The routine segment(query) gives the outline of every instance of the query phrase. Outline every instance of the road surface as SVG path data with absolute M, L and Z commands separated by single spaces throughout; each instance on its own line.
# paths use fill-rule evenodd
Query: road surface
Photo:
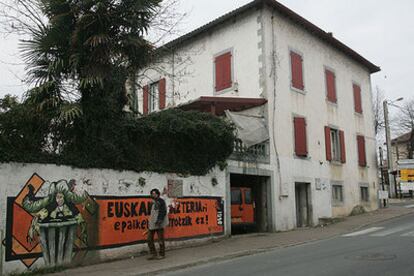
M 373 275 L 381 275 L 414 276 L 414 214 L 412 214 L 368 227 L 327 240 L 319 241 L 299 246 L 274 250 L 264 253 L 235 259 L 228 261 L 212 263 L 169 273 L 165 275 L 204 275 L 235 275 L 239 276 L 248 275 L 318 275 L 353 276 L 362 275 L 366 276 Z M 414 206 L 406 206 L 412 209 Z

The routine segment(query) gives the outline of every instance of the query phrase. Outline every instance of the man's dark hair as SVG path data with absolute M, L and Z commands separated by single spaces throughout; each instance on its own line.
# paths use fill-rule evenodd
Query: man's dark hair
M 160 191 L 157 189 L 152 189 L 150 193 L 151 195 L 154 191 L 159 197 L 160 195 Z

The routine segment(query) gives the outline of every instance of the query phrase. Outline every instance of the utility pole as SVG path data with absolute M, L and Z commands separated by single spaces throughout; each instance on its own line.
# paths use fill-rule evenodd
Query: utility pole
M 387 154 L 388 168 L 388 176 L 390 188 L 390 197 L 392 198 L 396 197 L 397 191 L 395 180 L 395 178 L 391 173 L 393 172 L 393 168 L 394 164 L 393 159 L 391 145 L 391 136 L 390 131 L 389 118 L 388 105 L 390 105 L 398 107 L 399 106 L 394 105 L 393 103 L 404 100 L 404 99 L 405 98 L 401 97 L 393 101 L 384 100 L 383 103 L 384 118 L 386 135 Z
M 390 188 L 390 196 L 391 198 L 395 198 L 396 194 L 396 188 L 394 178 L 392 177 L 393 165 L 392 155 L 391 148 L 391 139 L 389 121 L 388 104 L 388 100 L 384 100 L 383 104 L 384 116 L 385 127 L 386 137 L 387 152 L 388 176 Z
M 382 147 L 379 147 L 380 161 L 381 177 L 382 189 L 383 191 L 387 190 L 385 188 L 385 184 L 383 168 L 383 152 Z M 383 206 L 385 209 L 386 205 L 386 199 L 383 199 Z

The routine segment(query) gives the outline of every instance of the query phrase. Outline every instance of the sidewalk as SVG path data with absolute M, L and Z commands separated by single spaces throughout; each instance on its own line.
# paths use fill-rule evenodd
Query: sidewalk
M 194 247 L 171 250 L 167 252 L 167 258 L 163 260 L 151 261 L 147 261 L 145 256 L 142 256 L 124 260 L 70 269 L 54 274 L 58 276 L 69 275 L 87 275 L 92 276 L 97 275 L 101 276 L 112 275 L 122 276 L 155 274 L 210 262 L 229 259 L 237 257 L 249 255 L 277 248 L 287 247 L 301 244 L 317 240 L 326 239 L 358 229 L 368 225 L 409 214 L 414 212 L 414 208 L 406 208 L 402 206 L 391 206 L 391 207 L 360 215 L 346 218 L 343 221 L 323 227 L 307 228 L 287 232 L 275 233 L 254 234 L 250 235 L 236 236 L 226 239 L 215 240 L 206 244 L 200 245 Z

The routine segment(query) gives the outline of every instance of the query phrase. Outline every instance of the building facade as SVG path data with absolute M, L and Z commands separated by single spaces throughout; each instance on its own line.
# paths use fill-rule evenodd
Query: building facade
M 378 207 L 377 192 L 378 188 L 375 135 L 374 131 L 371 92 L 371 74 L 377 72 L 379 68 L 333 37 L 276 1 L 256 0 L 211 22 L 200 28 L 161 47 L 163 52 L 162 58 L 138 74 L 139 87 L 136 91 L 138 112 L 145 114 L 168 108 L 196 109 L 222 115 L 228 110 L 234 114 L 263 121 L 268 135 L 267 139 L 250 147 L 236 147 L 236 153 L 228 160 L 226 191 L 226 232 L 231 232 L 231 190 L 235 187 L 252 187 L 256 211 L 255 215 L 259 231 L 281 231 L 307 225 L 317 225 L 320 219 L 348 215 L 356 205 L 362 205 L 369 211 Z M 253 153 L 255 159 L 237 155 L 238 150 Z
M 391 144 L 392 155 L 392 159 L 394 162 L 393 170 L 397 168 L 397 162 L 400 160 L 408 159 L 412 159 L 414 154 L 414 150 L 413 150 L 411 145 L 412 143 L 412 137 L 414 137 L 412 132 L 408 132 L 394 139 L 392 139 Z

